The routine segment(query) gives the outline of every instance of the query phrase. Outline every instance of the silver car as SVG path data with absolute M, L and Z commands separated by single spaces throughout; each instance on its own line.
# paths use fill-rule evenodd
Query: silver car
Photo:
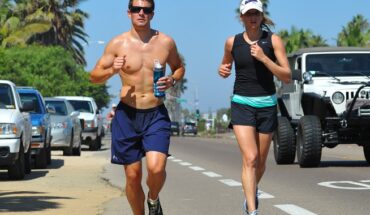
M 73 106 L 65 99 L 59 98 L 45 98 L 46 106 L 50 109 L 54 109 L 51 112 L 51 124 L 52 128 L 51 131 L 52 139 L 51 146 L 52 150 L 63 150 L 63 155 L 70 155 L 81 156 L 81 142 L 82 128 L 81 123 L 79 117 L 80 113 L 74 110 Z

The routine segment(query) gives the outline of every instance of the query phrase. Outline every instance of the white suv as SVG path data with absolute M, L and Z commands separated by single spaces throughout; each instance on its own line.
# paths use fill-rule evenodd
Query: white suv
M 82 136 L 83 144 L 88 145 L 90 150 L 97 150 L 101 148 L 101 143 L 103 135 L 103 119 L 94 99 L 92 97 L 74 96 L 59 96 L 56 98 L 63 98 L 69 101 L 72 105 L 75 110 L 80 112 L 79 118 L 83 121 L 82 126 L 83 124 L 83 129 Z
M 275 159 L 278 164 L 289 164 L 294 162 L 296 151 L 299 165 L 303 167 L 312 167 L 320 165 L 322 147 L 334 148 L 339 144 L 355 144 L 362 146 L 366 160 L 370 163 L 370 49 L 345 47 L 323 47 L 302 49 L 288 56 L 290 65 L 293 72 L 293 81 L 288 84 L 276 81 L 280 117 L 278 119 L 279 126 L 274 135 L 274 151 Z
M 15 84 L 9 81 L 4 80 L 0 80 L 0 169 L 3 168 L 7 169 L 9 178 L 17 180 L 23 179 L 25 175 L 31 172 L 31 147 L 30 147 L 32 135 L 31 119 L 29 113 L 26 112 L 33 109 L 33 102 L 26 102 L 22 104 L 18 93 L 17 93 Z

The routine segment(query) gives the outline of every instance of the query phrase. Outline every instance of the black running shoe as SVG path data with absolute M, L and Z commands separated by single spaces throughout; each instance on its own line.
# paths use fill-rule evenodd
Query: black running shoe
M 149 210 L 149 215 L 163 215 L 163 213 L 159 199 L 158 197 L 158 200 L 154 202 L 153 202 L 149 200 L 147 202 Z

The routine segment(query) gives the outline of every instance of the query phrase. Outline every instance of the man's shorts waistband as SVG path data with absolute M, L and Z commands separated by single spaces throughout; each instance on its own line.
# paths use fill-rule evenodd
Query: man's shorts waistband
M 155 111 L 166 107 L 165 106 L 163 103 L 160 105 L 152 108 L 144 109 L 138 109 L 134 107 L 132 107 L 122 102 L 120 102 L 117 107 L 117 110 L 124 110 L 136 112 L 146 113 Z

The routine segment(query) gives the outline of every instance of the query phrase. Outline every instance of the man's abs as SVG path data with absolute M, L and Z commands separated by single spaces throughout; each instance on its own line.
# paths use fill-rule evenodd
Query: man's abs
M 125 86 L 121 88 L 120 98 L 121 102 L 122 102 L 127 105 L 137 109 L 147 109 L 159 106 L 159 105 L 163 104 L 163 99 L 155 97 L 153 92 L 151 91 L 143 91 L 143 92 L 135 90 L 135 86 Z

